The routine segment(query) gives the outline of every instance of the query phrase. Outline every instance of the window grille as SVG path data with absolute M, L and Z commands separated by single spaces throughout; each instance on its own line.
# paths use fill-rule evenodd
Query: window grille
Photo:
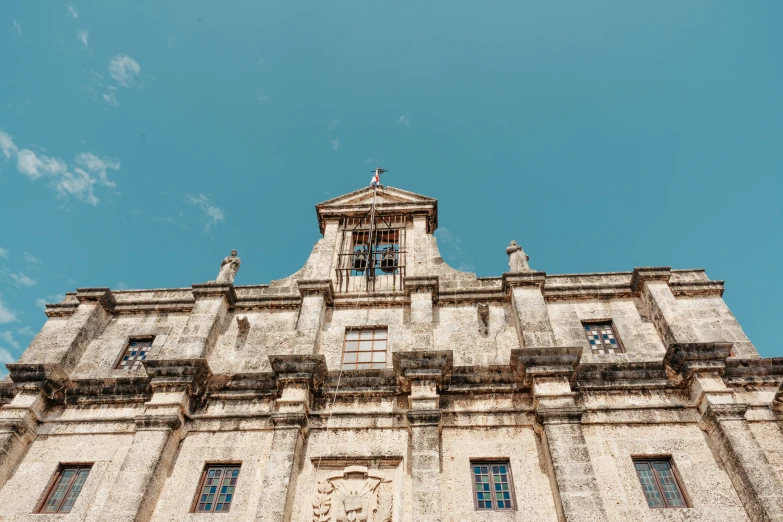
M 344 342 L 342 369 L 346 370 L 365 369 L 382 369 L 386 367 L 387 353 L 387 328 L 377 328 L 375 329 L 352 329 L 346 330 Z
M 137 339 L 131 338 L 128 342 L 119 361 L 115 367 L 117 369 L 134 369 L 140 367 L 147 356 L 150 348 L 153 342 L 152 338 Z
M 583 328 L 593 354 L 608 354 L 623 353 L 623 350 L 613 326 L 612 322 L 584 322 Z
M 69 513 L 76 501 L 91 470 L 92 464 L 87 465 L 61 465 L 57 471 L 50 487 L 44 499 L 40 505 L 36 513 Z
M 678 481 L 670 458 L 650 459 L 637 457 L 634 461 L 635 468 L 648 504 L 649 508 L 684 508 L 688 507 Z
M 377 215 L 371 234 L 369 216 L 344 218 L 336 271 L 338 292 L 391 291 L 401 291 L 405 272 L 406 250 L 405 246 L 407 215 Z
M 474 501 L 476 510 L 514 510 L 513 482 L 512 484 L 510 465 L 508 461 L 500 462 L 472 462 Z
M 228 512 L 232 503 L 241 466 L 237 464 L 208 464 L 203 471 L 192 510 L 194 512 Z

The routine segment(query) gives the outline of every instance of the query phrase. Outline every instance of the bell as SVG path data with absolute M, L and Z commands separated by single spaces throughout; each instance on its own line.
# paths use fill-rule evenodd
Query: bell
M 367 266 L 367 260 L 368 260 L 366 252 L 361 251 L 354 253 L 352 265 L 354 271 L 360 272 L 364 272 Z
M 395 250 L 387 248 L 384 251 L 381 257 L 380 263 L 380 267 L 383 272 L 388 273 L 393 273 L 396 269 L 398 265 L 397 255 Z

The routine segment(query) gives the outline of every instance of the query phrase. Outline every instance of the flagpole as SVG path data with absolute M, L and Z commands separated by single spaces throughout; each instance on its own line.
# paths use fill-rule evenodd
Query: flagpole
M 367 274 L 367 288 L 369 291 L 369 282 L 371 278 L 374 278 L 374 256 L 373 243 L 374 221 L 375 208 L 376 202 L 377 188 L 378 182 L 373 187 L 373 196 L 370 219 L 369 238 L 368 254 L 369 254 Z

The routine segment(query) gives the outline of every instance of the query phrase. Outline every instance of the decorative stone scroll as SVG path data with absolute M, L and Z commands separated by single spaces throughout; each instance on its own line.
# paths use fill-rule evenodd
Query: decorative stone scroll
M 394 497 L 391 486 L 391 480 L 387 480 L 364 466 L 349 465 L 339 472 L 318 483 L 312 504 L 313 510 L 312 522 L 393 522 L 393 513 Z

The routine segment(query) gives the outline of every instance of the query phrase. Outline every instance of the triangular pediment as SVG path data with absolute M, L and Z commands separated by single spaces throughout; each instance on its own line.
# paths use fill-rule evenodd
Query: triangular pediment
M 381 213 L 407 213 L 426 214 L 430 217 L 428 227 L 431 233 L 437 226 L 437 199 L 392 187 L 379 188 L 375 194 L 372 186 L 363 188 L 331 199 L 316 205 L 320 228 L 323 233 L 325 220 L 331 218 L 339 218 L 345 216 L 355 216 L 364 214 L 371 208 L 374 194 L 376 210 Z
M 432 204 L 437 201 L 433 198 L 392 187 L 377 190 L 376 200 L 376 204 L 389 203 L 411 203 Z M 317 208 L 329 208 L 345 206 L 352 206 L 371 205 L 373 197 L 373 189 L 369 186 L 350 193 L 323 202 L 316 205 Z

